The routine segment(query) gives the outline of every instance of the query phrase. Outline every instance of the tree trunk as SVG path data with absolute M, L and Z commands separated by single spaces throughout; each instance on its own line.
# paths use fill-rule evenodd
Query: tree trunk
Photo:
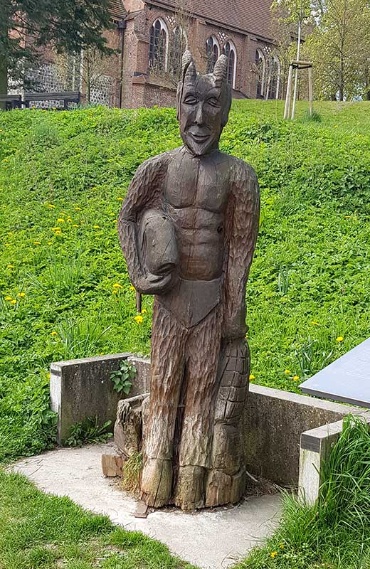
M 0 94 L 7 94 L 8 81 L 7 74 L 7 67 L 5 57 L 4 59 L 0 59 Z M 0 109 L 5 109 L 5 102 L 3 103 L 0 102 Z

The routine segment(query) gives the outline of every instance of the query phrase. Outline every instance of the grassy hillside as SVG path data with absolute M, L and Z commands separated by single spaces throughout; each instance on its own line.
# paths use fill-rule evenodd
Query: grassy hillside
M 69 112 L 25 111 L 0 113 L 0 229 L 2 246 L 0 252 L 0 460 L 38 451 L 53 442 L 54 418 L 48 410 L 48 369 L 51 361 L 124 351 L 150 353 L 151 298 L 144 299 L 143 322 L 135 321 L 135 294 L 130 285 L 116 234 L 116 218 L 129 182 L 138 165 L 148 157 L 181 144 L 174 110 L 159 109 L 131 111 L 96 108 Z M 222 139 L 222 149 L 251 162 L 258 174 L 262 195 L 261 229 L 248 289 L 248 320 L 254 382 L 297 392 L 300 382 L 369 336 L 370 274 L 369 248 L 370 236 L 370 103 L 343 104 L 327 103 L 316 106 L 322 122 L 307 121 L 303 102 L 299 107 L 298 120 L 293 123 L 282 121 L 282 102 L 237 101 Z

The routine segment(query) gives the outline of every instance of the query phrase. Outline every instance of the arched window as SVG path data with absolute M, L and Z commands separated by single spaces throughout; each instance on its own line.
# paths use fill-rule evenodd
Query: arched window
M 176 27 L 173 33 L 170 49 L 170 63 L 169 67 L 171 72 L 175 78 L 179 79 L 180 77 L 182 62 L 182 56 L 186 48 L 187 43 L 187 39 L 185 33 L 181 27 Z
M 167 27 L 162 19 L 157 19 L 151 27 L 150 34 L 149 57 L 149 66 L 158 70 L 162 71 L 166 70 L 167 66 L 167 56 L 168 34 Z
M 227 80 L 230 85 L 234 88 L 235 84 L 235 80 L 236 58 L 236 51 L 234 46 L 231 41 L 227 41 L 224 47 L 224 53 L 228 59 L 227 76 Z
M 207 66 L 207 73 L 212 73 L 216 62 L 219 56 L 220 52 L 219 44 L 218 43 L 216 39 L 212 36 L 207 39 L 206 44 Z
M 266 65 L 265 58 L 261 50 L 257 49 L 255 55 L 255 63 L 256 67 L 257 79 L 256 98 L 263 98 L 265 90 L 266 72 Z
M 266 99 L 278 99 L 279 95 L 280 77 L 280 63 L 278 57 L 274 55 L 269 58 L 268 63 L 268 77 L 267 84 Z

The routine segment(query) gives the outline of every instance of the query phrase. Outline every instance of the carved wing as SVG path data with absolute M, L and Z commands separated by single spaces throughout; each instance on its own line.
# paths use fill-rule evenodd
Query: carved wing
M 231 173 L 231 194 L 229 200 L 226 221 L 226 237 L 228 245 L 228 256 L 225 274 L 224 299 L 224 337 L 231 339 L 244 337 L 246 330 L 245 319 L 246 313 L 245 294 L 247 281 L 255 247 L 258 231 L 260 202 L 259 195 L 259 189 L 256 175 L 253 169 L 241 160 L 235 159 Z
M 143 214 L 149 209 L 163 209 L 163 195 L 164 179 L 167 171 L 168 157 L 167 153 L 157 156 L 148 160 L 141 165 L 136 172 L 129 186 L 127 196 L 122 206 L 118 221 L 118 231 L 121 247 L 125 256 L 130 278 L 135 287 L 140 291 L 140 280 L 145 277 L 146 270 L 142 265 L 140 259 L 138 240 L 138 224 Z

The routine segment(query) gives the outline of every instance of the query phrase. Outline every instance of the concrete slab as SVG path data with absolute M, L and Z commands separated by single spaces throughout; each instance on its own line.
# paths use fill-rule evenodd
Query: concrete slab
M 135 518 L 136 501 L 127 494 L 121 491 L 114 479 L 107 479 L 103 477 L 101 469 L 101 454 L 109 452 L 112 444 L 87 446 L 80 449 L 62 448 L 17 462 L 11 467 L 14 471 L 24 474 L 43 491 L 61 496 L 67 496 L 83 507 L 96 513 L 108 515 L 114 523 L 124 526 L 128 530 L 137 530 L 166 544 L 172 553 L 202 569 L 223 569 L 230 566 L 246 555 L 248 551 L 265 539 L 277 525 L 281 511 L 281 500 L 279 494 L 248 498 L 241 504 L 232 508 L 221 508 L 188 514 L 175 509 L 169 509 L 152 512 L 146 519 Z
M 301 384 L 300 386 L 303 392 L 312 395 L 352 404 L 363 407 L 370 408 L 370 337 L 322 370 Z

